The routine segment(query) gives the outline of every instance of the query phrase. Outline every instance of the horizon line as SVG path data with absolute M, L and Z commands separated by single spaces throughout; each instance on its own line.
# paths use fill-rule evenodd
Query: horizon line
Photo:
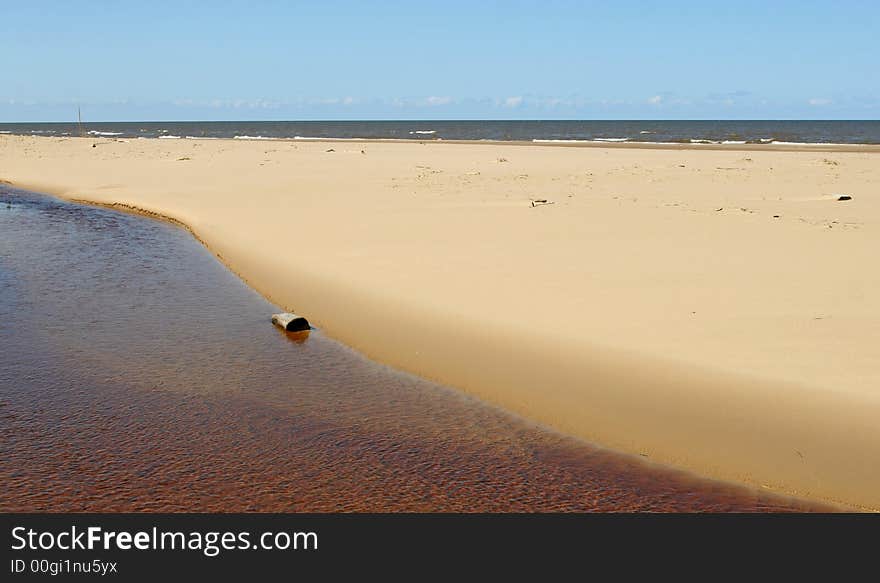
M 393 118 L 359 119 L 279 119 L 275 120 L 257 119 L 189 119 L 185 120 L 161 119 L 139 119 L 82 121 L 82 125 L 101 123 L 143 123 L 147 124 L 166 123 L 385 123 L 389 122 L 398 123 L 423 122 L 442 123 L 473 122 L 496 122 L 500 123 L 533 122 L 878 122 L 880 119 L 848 118 L 650 118 L 459 118 L 455 119 L 431 118 Z M 32 120 L 28 121 L 0 121 L 0 125 L 49 124 L 78 124 L 78 120 L 62 121 L 45 121 Z

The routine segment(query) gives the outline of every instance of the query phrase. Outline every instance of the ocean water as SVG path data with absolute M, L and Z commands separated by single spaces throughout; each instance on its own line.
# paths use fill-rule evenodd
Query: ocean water
M 563 141 L 679 143 L 782 144 L 880 144 L 880 121 L 552 121 L 426 121 L 350 121 L 166 122 L 84 123 L 81 129 L 76 123 L 14 123 L 0 124 L 0 133 L 57 136 L 75 136 L 81 133 L 94 137 L 119 138 L 178 138 L 307 139 L 311 138 L 433 140 Z
M 317 331 L 286 333 L 269 324 L 275 307 L 245 285 L 182 228 L 145 218 L 0 187 L 0 511 L 763 511 L 818 510 L 822 507 L 747 488 L 710 481 L 651 464 L 650 460 L 616 454 L 547 430 L 453 390 L 374 363 Z

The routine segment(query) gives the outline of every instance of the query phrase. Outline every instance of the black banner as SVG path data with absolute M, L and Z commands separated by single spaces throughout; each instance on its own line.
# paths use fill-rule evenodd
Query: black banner
M 256 574 L 289 578 L 293 576 L 345 574 L 353 565 L 363 573 L 406 573 L 409 565 L 420 565 L 416 579 L 441 572 L 453 574 L 474 565 L 500 573 L 522 573 L 522 569 L 538 569 L 548 572 L 574 568 L 590 574 L 609 567 L 622 574 L 639 565 L 667 565 L 710 558 L 729 568 L 766 560 L 802 569 L 833 557 L 846 557 L 842 568 L 873 557 L 880 519 L 874 515 L 619 515 L 361 515 L 277 515 L 259 514 L 237 515 L 82 514 L 50 515 L 8 514 L 0 516 L 3 532 L 3 581 L 17 581 L 36 577 L 60 580 L 83 577 L 129 581 L 192 576 L 248 579 Z

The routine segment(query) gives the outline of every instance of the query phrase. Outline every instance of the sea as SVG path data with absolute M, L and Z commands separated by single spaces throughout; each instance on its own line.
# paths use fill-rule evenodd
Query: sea
M 880 144 L 880 120 L 818 121 L 795 120 L 697 121 L 640 120 L 594 121 L 546 121 L 542 120 L 520 121 L 475 120 L 459 121 L 422 120 L 418 121 L 277 121 L 157 122 L 57 123 L 0 123 L 0 134 L 60 136 L 87 136 L 113 138 L 210 139 L 356 139 L 516 141 L 535 142 L 634 142 L 688 144 Z

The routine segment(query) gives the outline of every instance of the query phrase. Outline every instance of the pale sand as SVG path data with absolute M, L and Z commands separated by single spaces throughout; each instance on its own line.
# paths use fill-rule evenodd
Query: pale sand
M 653 149 L 484 144 L 320 142 L 216 140 L 97 140 L 3 136 L 0 140 L 0 178 L 21 187 L 99 203 L 121 203 L 183 221 L 238 274 L 274 302 L 302 313 L 325 331 L 378 360 L 464 390 L 541 423 L 592 442 L 713 477 L 864 509 L 880 509 L 880 155 L 875 148 L 842 148 L 838 151 L 722 148 Z M 551 200 L 556 204 L 531 208 L 530 198 Z M 837 192 L 854 196 L 852 201 L 836 202 Z

